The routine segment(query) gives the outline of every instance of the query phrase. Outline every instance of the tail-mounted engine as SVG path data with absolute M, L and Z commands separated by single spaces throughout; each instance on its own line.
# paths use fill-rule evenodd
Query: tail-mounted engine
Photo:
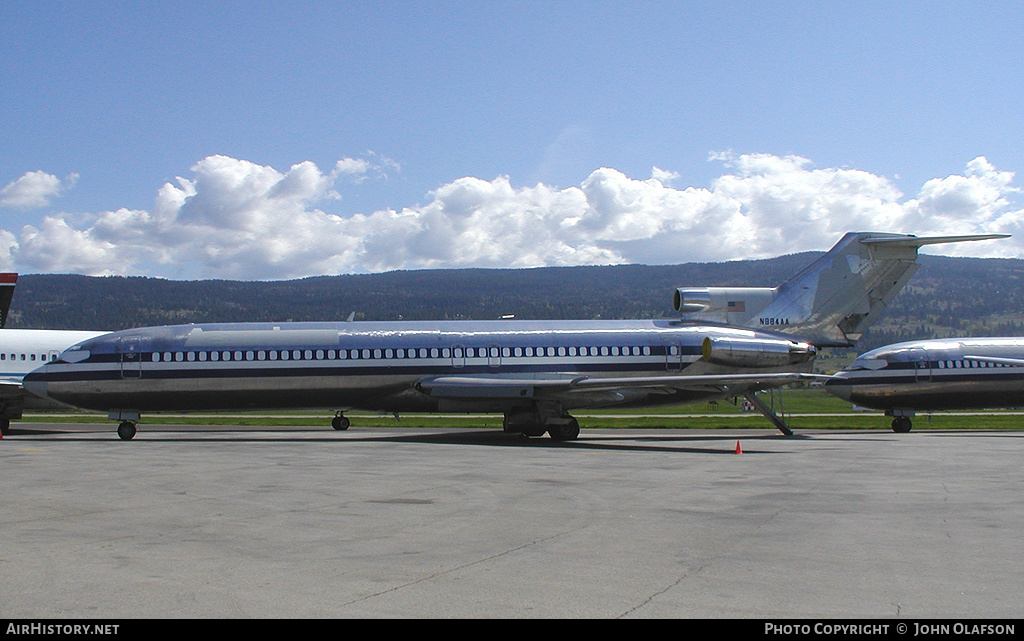
M 806 362 L 814 358 L 816 351 L 815 347 L 807 343 L 784 340 L 729 337 L 708 337 L 704 339 L 702 346 L 702 359 L 715 364 L 736 367 L 776 367 L 787 366 Z
M 721 314 L 738 314 L 748 317 L 757 313 L 773 301 L 777 292 L 776 288 L 753 287 L 704 287 L 700 288 L 677 288 L 673 296 L 673 307 L 679 313 Z

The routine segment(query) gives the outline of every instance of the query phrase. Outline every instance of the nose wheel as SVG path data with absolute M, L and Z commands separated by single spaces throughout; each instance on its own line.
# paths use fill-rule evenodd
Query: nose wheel
M 117 428 L 117 433 L 120 439 L 125 440 L 129 440 L 133 439 L 137 431 L 137 428 L 135 423 L 131 421 L 122 421 Z
M 350 426 L 350 420 L 346 417 L 339 411 L 332 420 L 332 426 L 335 430 L 342 431 L 347 430 Z
M 910 418 L 905 416 L 894 417 L 891 426 L 892 430 L 897 433 L 909 433 L 912 427 L 912 422 Z

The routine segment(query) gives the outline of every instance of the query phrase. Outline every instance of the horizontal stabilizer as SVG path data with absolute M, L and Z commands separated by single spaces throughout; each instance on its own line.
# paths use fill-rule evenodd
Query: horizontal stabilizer
M 859 241 L 864 244 L 884 244 L 893 246 L 916 247 L 920 247 L 925 245 L 973 241 L 997 239 L 1001 239 L 1011 237 L 1007 234 L 987 234 L 981 235 L 938 236 L 934 237 L 916 237 L 912 236 L 900 237 L 885 237 L 865 238 Z

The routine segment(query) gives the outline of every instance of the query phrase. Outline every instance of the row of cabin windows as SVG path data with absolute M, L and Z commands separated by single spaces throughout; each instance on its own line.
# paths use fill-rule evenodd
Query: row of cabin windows
M 8 360 L 13 361 L 37 361 L 37 355 L 33 353 L 29 354 L 22 353 L 20 354 L 14 354 L 0 353 L 0 361 L 4 361 Z M 49 356 L 46 354 L 38 354 L 38 360 L 45 362 L 49 360 Z
M 153 362 L 192 361 L 315 360 L 404 359 L 429 358 L 504 358 L 546 356 L 651 356 L 651 348 L 647 346 L 559 347 L 488 347 L 423 348 L 311 350 L 277 350 L 157 352 L 152 355 Z
M 970 368 L 1012 367 L 1012 365 L 984 361 L 962 360 L 941 360 L 937 362 L 937 367 L 941 369 Z

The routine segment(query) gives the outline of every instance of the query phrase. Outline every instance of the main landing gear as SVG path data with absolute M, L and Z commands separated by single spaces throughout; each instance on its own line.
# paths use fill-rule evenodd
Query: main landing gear
M 553 440 L 562 441 L 569 441 L 578 438 L 580 431 L 578 420 L 574 417 L 560 410 L 544 411 L 539 409 L 505 412 L 503 422 L 503 430 L 507 433 L 520 433 L 528 437 L 538 437 L 547 432 Z

